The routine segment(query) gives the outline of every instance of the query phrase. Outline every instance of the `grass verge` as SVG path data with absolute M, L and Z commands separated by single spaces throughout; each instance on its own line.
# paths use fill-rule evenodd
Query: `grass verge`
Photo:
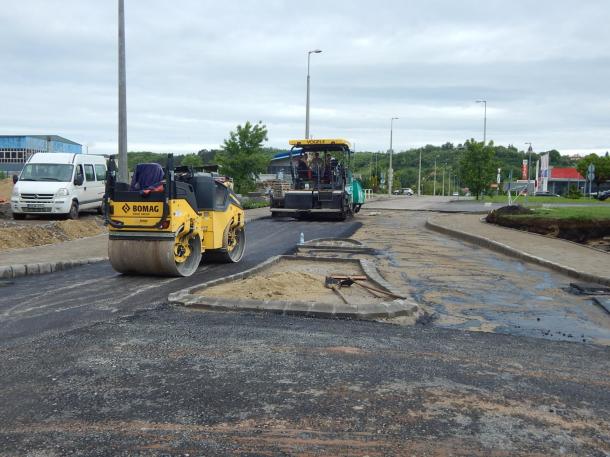
M 518 219 L 537 219 L 541 218 L 546 219 L 565 219 L 586 221 L 601 220 L 610 220 L 610 206 L 598 206 L 600 205 L 592 207 L 565 207 L 543 208 L 538 208 L 532 209 L 533 214 L 513 215 L 509 215 L 503 216 Z

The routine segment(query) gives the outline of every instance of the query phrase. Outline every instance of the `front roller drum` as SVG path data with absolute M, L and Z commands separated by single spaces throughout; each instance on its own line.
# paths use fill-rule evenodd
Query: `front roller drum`
M 201 247 L 201 241 L 197 235 L 188 240 L 188 250 L 187 255 L 178 256 L 177 252 L 184 251 L 175 240 L 131 240 L 109 239 L 109 259 L 113 268 L 120 273 L 162 276 L 190 276 L 196 271 L 202 258 Z

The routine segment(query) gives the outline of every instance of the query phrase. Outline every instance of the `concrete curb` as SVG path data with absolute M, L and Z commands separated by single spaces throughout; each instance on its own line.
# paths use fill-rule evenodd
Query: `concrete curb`
M 597 283 L 610 286 L 610 278 L 600 276 L 588 273 L 584 273 L 564 265 L 527 253 L 502 243 L 480 236 L 449 228 L 439 224 L 426 220 L 426 227 L 431 230 L 470 242 L 476 245 L 494 250 L 498 252 L 530 262 L 550 268 L 554 270 L 565 274 L 571 277 L 589 282 Z
M 399 212 L 424 212 L 444 214 L 481 214 L 479 215 L 487 214 L 491 211 L 489 210 L 472 211 L 458 210 L 429 209 L 408 209 L 402 208 L 398 209 L 392 208 L 363 208 L 364 209 L 372 212 L 376 211 Z
M 286 315 L 297 315 L 314 317 L 354 319 L 374 319 L 413 315 L 420 308 L 415 304 L 405 299 L 400 299 L 368 305 L 363 309 L 356 305 L 340 304 L 330 304 L 300 301 L 278 301 L 242 299 L 229 299 L 206 297 L 194 294 L 196 292 L 217 285 L 246 278 L 259 272 L 282 260 L 294 261 L 311 260 L 315 262 L 330 262 L 357 263 L 374 284 L 387 290 L 396 295 L 401 295 L 394 287 L 383 279 L 372 262 L 360 259 L 350 259 L 281 255 L 273 257 L 262 263 L 248 270 L 232 275 L 207 282 L 169 295 L 170 303 L 189 307 L 229 311 L 245 311 L 268 312 Z
M 11 279 L 24 276 L 36 275 L 52 273 L 57 271 L 61 271 L 80 266 L 104 261 L 108 258 L 99 257 L 95 258 L 82 259 L 71 261 L 63 261 L 42 263 L 19 264 L 4 266 L 0 266 L 0 278 L 5 279 Z
M 376 249 L 365 246 L 359 241 L 348 238 L 319 238 L 310 240 L 302 244 L 297 245 L 297 253 L 326 252 L 349 253 L 360 254 L 369 254 L 373 255 L 377 253 Z M 341 242 L 351 246 L 334 246 L 331 244 L 320 244 L 326 242 Z

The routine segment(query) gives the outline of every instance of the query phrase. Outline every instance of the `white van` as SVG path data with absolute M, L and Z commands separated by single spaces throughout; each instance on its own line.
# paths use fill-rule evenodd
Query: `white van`
M 27 162 L 15 182 L 11 199 L 11 208 L 14 219 L 24 219 L 28 215 L 50 214 L 65 215 L 72 219 L 78 218 L 79 211 L 88 210 L 97 210 L 101 212 L 102 200 L 105 190 L 105 184 L 107 164 L 106 159 L 102 156 L 83 154 L 61 153 L 35 153 Z

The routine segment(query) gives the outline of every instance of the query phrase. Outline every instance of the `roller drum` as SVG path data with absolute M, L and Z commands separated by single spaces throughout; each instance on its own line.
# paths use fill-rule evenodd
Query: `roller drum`
M 149 240 L 109 239 L 109 259 L 113 268 L 120 273 L 162 276 L 190 276 L 196 271 L 201 260 L 201 243 L 198 237 L 190 239 L 191 255 L 183 262 L 176 262 L 174 254 L 175 240 Z

